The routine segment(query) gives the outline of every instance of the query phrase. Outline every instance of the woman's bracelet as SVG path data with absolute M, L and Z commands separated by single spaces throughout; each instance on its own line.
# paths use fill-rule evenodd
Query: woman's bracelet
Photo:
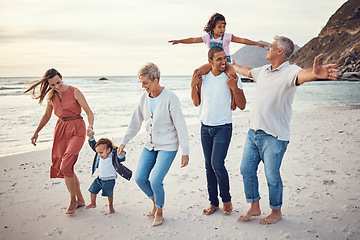
M 91 125 L 87 126 L 93 129 L 93 126 L 89 126 Z

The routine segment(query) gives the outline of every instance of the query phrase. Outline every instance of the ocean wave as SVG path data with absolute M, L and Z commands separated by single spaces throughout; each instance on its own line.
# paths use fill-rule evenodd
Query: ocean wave
M 20 87 L 0 87 L 0 91 L 3 90 L 14 90 L 23 89 Z
M 17 91 L 13 92 L 0 92 L 0 96 L 18 96 L 23 94 L 22 91 Z

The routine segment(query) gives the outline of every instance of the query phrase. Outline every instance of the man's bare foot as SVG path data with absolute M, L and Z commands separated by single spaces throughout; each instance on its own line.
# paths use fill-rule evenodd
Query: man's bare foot
M 229 215 L 232 211 L 233 210 L 232 203 L 230 202 L 226 202 L 228 203 L 223 203 L 223 212 L 225 215 Z
M 261 214 L 261 213 L 260 209 L 256 209 L 250 208 L 245 214 L 238 217 L 237 220 L 240 221 L 248 221 L 252 218 L 250 217 L 256 216 L 260 216 Z
M 153 226 L 157 226 L 162 224 L 164 219 L 162 215 L 156 215 L 153 222 Z
M 203 210 L 203 214 L 207 215 L 211 215 L 213 213 L 220 208 L 218 207 L 216 207 L 212 205 L 211 204 L 208 208 Z
M 113 205 L 110 205 L 109 208 L 109 213 L 111 214 L 115 213 L 115 211 Z
M 260 221 L 260 224 L 266 224 L 264 225 L 270 224 L 274 224 L 280 220 L 281 218 L 282 220 L 282 215 L 281 210 L 272 210 L 271 214 L 265 218 Z
M 70 204 L 67 210 L 66 214 L 74 214 L 77 207 L 76 201 L 75 203 L 71 203 L 70 201 Z
M 85 207 L 85 209 L 96 208 L 96 204 L 92 203 L 88 205 Z

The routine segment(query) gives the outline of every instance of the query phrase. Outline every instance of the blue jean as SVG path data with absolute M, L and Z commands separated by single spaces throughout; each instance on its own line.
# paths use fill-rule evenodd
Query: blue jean
M 218 193 L 218 187 L 220 192 L 220 196 L 224 204 L 231 201 L 228 171 L 225 166 L 225 160 L 231 139 L 232 133 L 232 124 L 228 124 L 216 126 L 209 126 L 202 124 L 201 129 L 201 140 L 205 161 L 205 165 L 207 181 L 207 185 L 209 197 L 210 204 L 214 206 L 219 206 Z
M 268 134 L 261 130 L 254 131 L 252 128 L 248 132 L 244 148 L 242 162 L 241 161 L 240 171 L 243 176 L 244 187 L 247 203 L 253 203 L 259 201 L 260 197 L 258 189 L 258 184 L 257 169 L 261 160 L 264 164 L 264 170 L 268 185 L 269 193 L 270 208 L 273 210 L 278 210 L 282 207 L 283 187 L 280 171 L 280 167 L 289 141 L 282 141 L 273 136 Z
M 165 194 L 163 186 L 163 181 L 172 164 L 173 161 L 178 151 L 161 151 L 149 150 L 144 148 L 140 157 L 137 168 L 135 176 L 135 180 L 137 184 L 140 188 L 150 199 L 154 198 L 155 204 L 157 208 L 162 208 L 164 205 Z M 151 176 L 149 180 L 151 170 L 152 172 Z
M 115 179 L 109 180 L 101 180 L 98 176 L 93 182 L 91 186 L 89 187 L 88 191 L 93 194 L 98 194 L 101 189 L 102 191 L 102 196 L 113 197 L 113 191 L 115 184 Z

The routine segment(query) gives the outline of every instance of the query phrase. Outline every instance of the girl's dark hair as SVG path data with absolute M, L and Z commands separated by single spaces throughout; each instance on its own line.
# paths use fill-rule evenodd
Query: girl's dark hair
M 95 145 L 95 148 L 100 145 L 103 144 L 105 144 L 107 148 L 114 149 L 116 149 L 116 145 L 115 147 L 112 142 L 110 142 L 112 141 L 106 138 L 100 138 Z
M 56 76 L 57 74 L 62 80 L 62 76 L 56 69 L 52 68 L 46 71 L 42 78 L 29 83 L 29 87 L 22 93 L 26 93 L 32 91 L 32 94 L 31 94 L 34 99 L 39 99 L 39 104 L 41 104 L 47 94 L 49 93 L 48 99 L 51 103 L 53 96 L 54 98 L 55 91 L 51 89 L 49 85 L 48 80 Z M 40 92 L 37 96 L 35 93 L 36 88 L 40 85 Z
M 204 28 L 204 31 L 208 33 L 209 34 L 211 34 L 216 25 L 217 22 L 220 21 L 224 21 L 226 22 L 225 18 L 222 14 L 216 13 L 212 15 L 207 24 Z

